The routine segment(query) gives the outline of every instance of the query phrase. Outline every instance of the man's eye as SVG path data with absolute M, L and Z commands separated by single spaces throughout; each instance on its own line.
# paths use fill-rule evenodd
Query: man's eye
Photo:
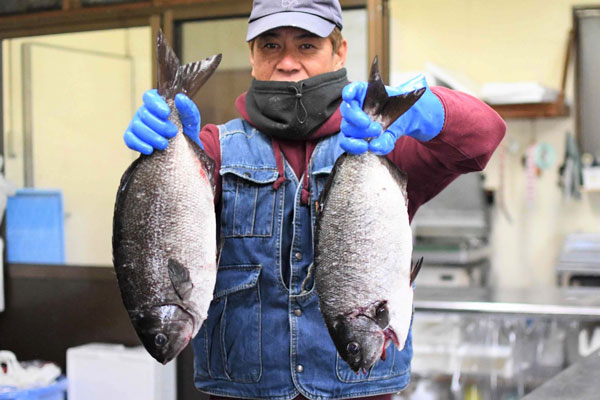
M 265 48 L 269 49 L 273 49 L 277 48 L 277 44 L 273 43 L 267 43 L 262 47 Z
M 309 43 L 304 43 L 306 44 L 302 44 L 300 47 L 305 50 L 315 48 L 315 46 Z

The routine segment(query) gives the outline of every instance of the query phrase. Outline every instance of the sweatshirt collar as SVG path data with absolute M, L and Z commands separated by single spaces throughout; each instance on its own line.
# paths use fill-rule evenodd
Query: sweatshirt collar
M 338 133 L 340 130 L 341 121 L 342 117 L 341 118 L 340 108 L 338 107 L 336 111 L 311 135 L 309 139 L 312 140 L 328 136 L 334 134 Z M 256 127 L 250 119 L 246 110 L 246 91 L 237 98 L 235 102 L 235 106 L 240 115 L 252 125 Z

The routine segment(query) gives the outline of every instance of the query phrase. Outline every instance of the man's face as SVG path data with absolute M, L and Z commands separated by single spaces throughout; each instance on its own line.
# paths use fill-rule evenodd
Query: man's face
M 281 27 L 266 32 L 256 38 L 253 49 L 250 53 L 250 60 L 252 67 L 252 75 L 256 80 L 271 81 L 300 81 L 323 73 L 335 71 L 341 69 L 345 64 L 347 48 L 347 43 L 345 39 L 337 52 L 333 53 L 332 41 L 328 38 L 321 38 L 303 29 L 288 27 Z

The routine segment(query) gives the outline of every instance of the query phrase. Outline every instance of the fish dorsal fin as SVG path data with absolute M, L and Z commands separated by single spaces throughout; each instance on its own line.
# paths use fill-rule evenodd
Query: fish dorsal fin
M 177 294 L 180 299 L 185 300 L 189 298 L 191 294 L 193 287 L 190 277 L 188 269 L 179 262 L 173 259 L 168 259 L 168 269 L 169 277 L 174 288 Z
M 205 151 L 203 150 L 192 141 L 190 140 L 190 144 L 193 143 L 192 146 L 197 157 L 200 161 L 206 172 L 209 182 L 211 182 L 211 186 L 214 194 L 216 193 L 216 188 L 214 179 L 215 171 L 215 161 L 211 157 L 207 155 Z
M 331 172 L 320 194 L 316 207 L 317 215 L 322 212 L 327 202 L 327 198 L 331 189 L 333 185 L 333 180 L 331 177 L 335 176 L 337 171 L 339 167 L 343 162 L 343 160 L 347 157 L 347 153 L 342 153 L 335 162 Z
M 215 161 L 209 156 L 205 153 L 203 152 L 204 156 L 201 160 L 204 166 L 208 176 L 208 178 L 211 183 L 213 191 L 213 195 L 216 193 L 216 189 L 214 177 L 215 173 Z
M 139 166 L 142 159 L 148 156 L 140 155 L 137 159 L 133 161 L 124 173 L 121 178 L 115 202 L 113 217 L 113 235 L 112 239 L 113 255 L 113 264 L 115 267 L 123 262 L 122 251 L 117 251 L 123 244 L 122 237 L 124 228 L 122 219 L 118 211 L 122 209 L 128 198 L 129 184 L 134 178 L 134 173 L 137 167 Z M 118 272 L 121 269 L 117 269 Z
M 202 60 L 181 66 L 180 61 L 172 48 L 168 43 L 162 31 L 163 30 L 159 30 L 156 43 L 157 49 L 158 79 L 158 93 L 167 99 L 173 99 L 176 94 L 180 92 L 184 93 L 189 97 L 193 97 L 214 72 L 220 63 L 222 56 L 221 54 L 215 55 Z
M 423 257 L 421 257 L 412 267 L 411 265 L 410 280 L 410 285 L 411 287 L 415 279 L 421 268 L 423 260 Z
M 408 199 L 407 184 L 408 178 L 407 174 L 403 171 L 386 157 L 382 157 L 381 161 L 388 169 L 390 173 L 400 188 L 402 195 L 405 200 L 405 206 L 408 207 Z
M 368 86 L 363 105 L 363 110 L 375 121 L 379 122 L 384 130 L 416 103 L 427 89 L 423 88 L 396 96 L 390 97 L 387 93 L 378 68 L 378 57 L 376 56 L 373 61 L 371 68 Z

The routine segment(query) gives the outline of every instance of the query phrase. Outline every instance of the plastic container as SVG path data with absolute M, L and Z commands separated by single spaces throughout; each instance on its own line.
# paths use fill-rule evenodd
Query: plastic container
M 61 377 L 52 384 L 47 386 L 36 388 L 18 390 L 7 392 L 0 392 L 0 400 L 64 400 L 67 388 L 67 380 L 65 377 Z
M 63 206 L 63 199 L 61 190 L 47 190 L 26 188 L 17 190 L 16 195 L 8 197 L 6 213 L 6 235 L 7 259 L 9 263 L 65 264 L 65 240 Z
M 111 399 L 118 400 L 122 399 L 133 400 L 176 400 L 176 367 L 175 360 L 163 366 L 151 357 L 143 347 L 127 347 L 117 344 L 108 344 L 93 343 L 68 349 L 67 354 L 68 400 L 102 400 Z

